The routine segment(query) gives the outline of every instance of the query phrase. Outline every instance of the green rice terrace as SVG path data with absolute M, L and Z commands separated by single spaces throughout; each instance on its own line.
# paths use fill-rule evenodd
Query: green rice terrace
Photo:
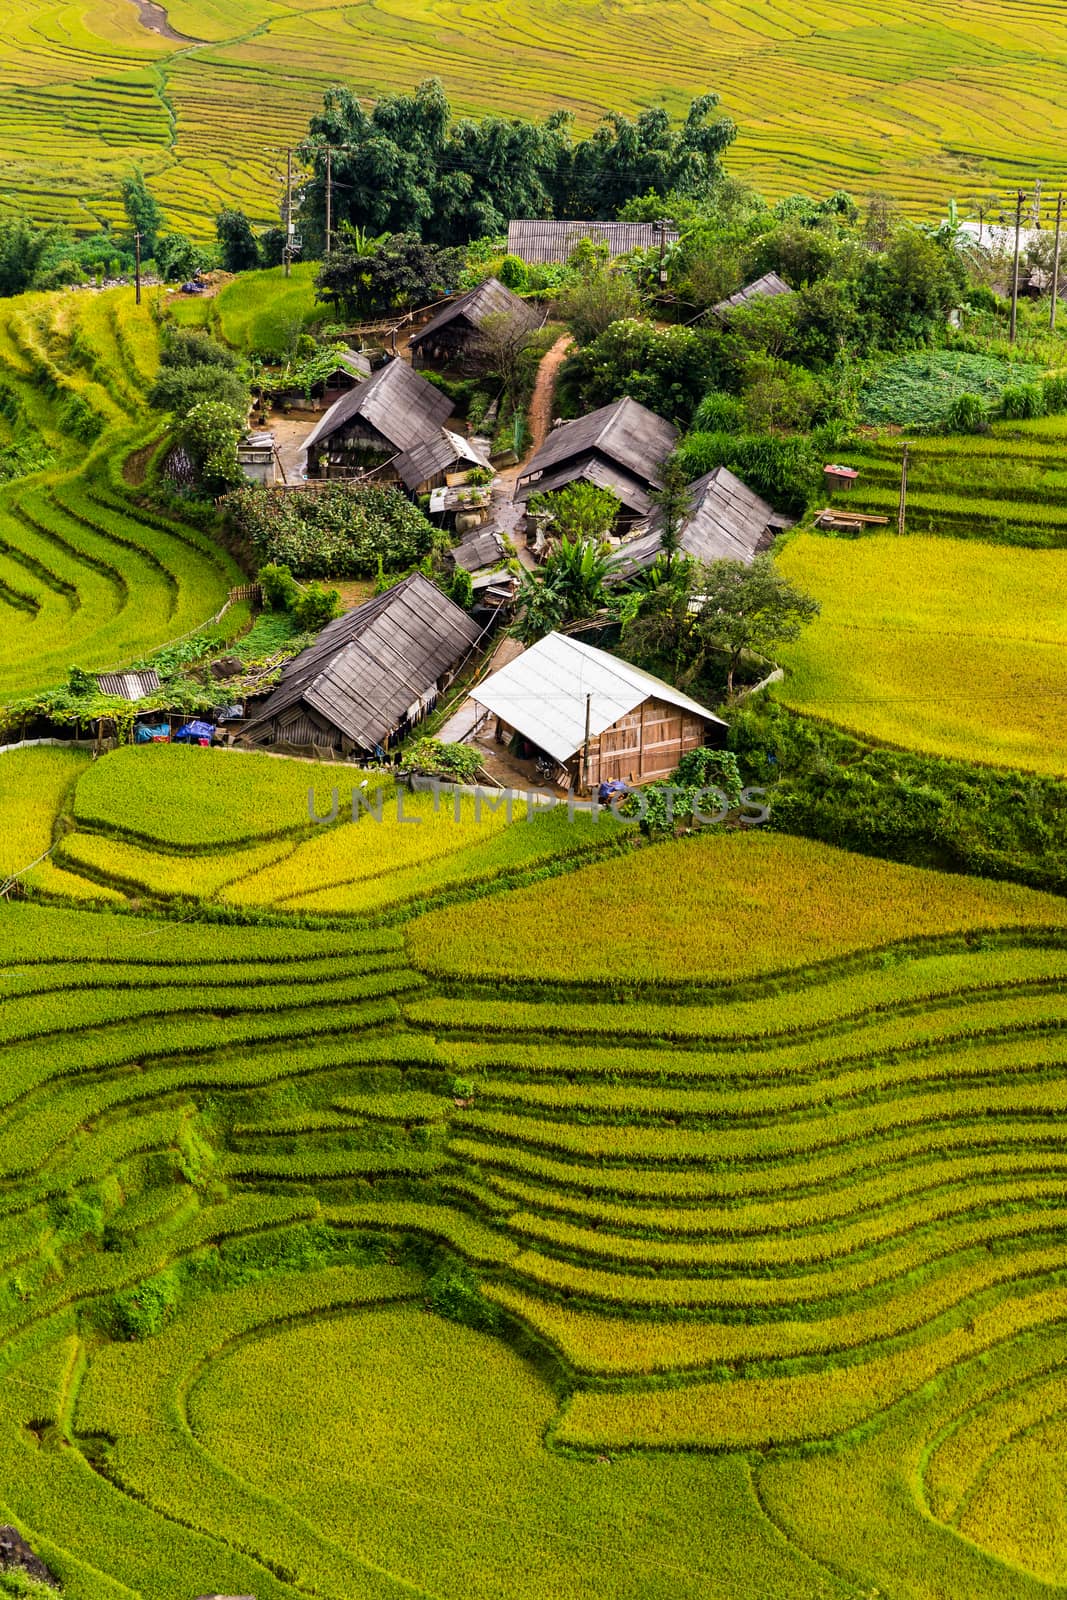
M 0 919 L 0 1518 L 15 1521 L 73 1598 L 230 1592 L 268 1596 L 685 1596 L 1036 1595 L 1067 1577 L 1059 1460 L 1067 1281 L 1062 1013 L 1067 971 L 1067 907 L 1055 896 L 878 862 L 784 836 L 732 835 L 630 849 L 617 833 L 545 876 L 543 819 L 493 823 L 482 849 L 501 871 L 476 883 L 454 869 L 471 847 L 463 824 L 406 867 L 408 900 L 371 895 L 351 835 L 378 864 L 419 830 L 365 818 L 324 827 L 306 822 L 306 787 L 330 774 L 254 756 L 160 748 L 96 761 L 47 749 L 2 757 L 28 767 L 3 797 L 4 838 L 34 848 L 18 793 L 36 792 L 71 822 L 44 904 L 11 904 Z M 294 852 L 329 844 L 346 880 L 314 927 L 291 918 Z M 277 925 L 224 926 L 210 920 L 224 846 Z M 62 906 L 62 894 L 110 896 L 116 909 L 164 907 L 184 866 L 182 913 L 165 919 Z M 172 765 L 165 817 L 152 804 L 165 775 L 132 770 L 140 754 Z
M 916 212 L 943 208 L 947 200 L 1056 180 L 1067 126 L 1067 37 L 1062 12 L 1054 7 L 983 0 L 950 14 L 926 1 L 890 17 L 881 7 L 831 4 L 802 12 L 790 7 L 667 3 L 651 14 L 636 0 L 613 7 L 609 17 L 579 0 L 462 6 L 454 0 L 351 4 L 319 0 L 173 0 L 169 6 L 112 0 L 74 9 L 62 0 L 7 0 L 0 23 L 0 59 L 9 88 L 0 117 L 0 206 L 83 227 L 118 216 L 118 182 L 133 162 L 142 162 L 175 225 L 203 236 L 219 203 L 243 206 L 260 222 L 276 221 L 282 150 L 304 134 L 308 115 L 329 85 L 342 80 L 368 98 L 438 74 L 462 113 L 568 110 L 586 128 L 609 106 L 627 112 L 661 102 L 675 114 L 695 95 L 713 88 L 743 132 L 732 157 L 736 172 L 774 198 L 797 190 L 885 192 Z

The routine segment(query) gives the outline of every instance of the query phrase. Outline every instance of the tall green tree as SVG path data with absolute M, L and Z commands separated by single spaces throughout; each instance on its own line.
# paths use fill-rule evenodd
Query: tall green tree
M 16 217 L 0 224 L 0 296 L 5 297 L 21 293 L 32 287 L 38 270 L 56 238 L 56 229 L 38 229 L 25 217 Z
M 154 257 L 157 239 L 164 220 L 164 213 L 159 204 L 149 191 L 142 168 L 137 164 L 121 183 L 121 197 L 131 236 L 140 232 L 143 258 Z
M 241 209 L 223 208 L 215 218 L 216 234 L 220 247 L 221 263 L 224 270 L 235 273 L 255 269 L 260 265 L 260 248 L 249 218 Z

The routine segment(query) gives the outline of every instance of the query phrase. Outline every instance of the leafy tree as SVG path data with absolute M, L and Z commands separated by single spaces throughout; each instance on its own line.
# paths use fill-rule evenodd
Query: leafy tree
M 800 515 L 821 486 L 823 459 L 812 440 L 802 437 L 779 437 L 767 434 L 706 433 L 694 432 L 683 441 L 677 452 L 688 480 L 692 481 L 720 465 L 726 465 L 752 489 L 784 512 Z
M 57 237 L 56 229 L 37 229 L 23 216 L 0 223 L 0 296 L 5 297 L 23 293 L 33 285 L 38 270 Z
M 588 344 L 618 320 L 636 318 L 640 308 L 640 296 L 631 279 L 621 272 L 609 269 L 602 261 L 595 261 L 593 269 L 582 273 L 559 297 L 560 313 L 579 345 Z
M 286 243 L 286 232 L 282 227 L 274 226 L 261 231 L 258 242 L 262 267 L 270 268 L 282 265 Z
M 216 215 L 216 234 L 220 247 L 222 268 L 227 271 L 236 273 L 257 268 L 260 264 L 260 248 L 249 219 L 241 209 L 225 208 Z
M 361 315 L 394 311 L 430 303 L 453 289 L 463 267 L 462 252 L 426 244 L 414 233 L 392 234 L 374 242 L 373 248 L 365 241 L 346 239 L 323 263 L 316 282 L 323 297 L 349 312 Z
M 162 209 L 149 190 L 141 167 L 137 164 L 121 183 L 121 196 L 131 235 L 141 233 L 142 256 L 146 259 L 155 255 L 158 234 L 165 218 Z
M 737 134 L 732 120 L 715 113 L 719 103 L 717 94 L 705 94 L 692 101 L 683 126 L 676 127 L 663 107 L 648 108 L 632 120 L 617 113 L 609 113 L 590 137 L 580 142 L 574 150 L 571 195 L 576 209 L 570 214 L 582 216 L 612 215 L 630 200 L 651 193 L 662 197 L 673 191 L 690 196 L 708 192 L 720 169 L 720 158 Z
M 618 496 L 613 491 L 579 480 L 551 493 L 530 496 L 528 511 L 549 511 L 553 519 L 552 532 L 562 539 L 591 541 L 595 544 L 601 544 L 613 528 L 621 506 Z
M 489 314 L 483 319 L 477 343 L 476 353 L 484 369 L 496 375 L 507 396 L 514 401 L 518 398 L 525 353 L 533 346 L 534 332 L 524 321 L 505 312 Z
M 702 604 L 692 630 L 699 660 L 710 651 L 719 651 L 727 655 L 727 692 L 732 695 L 735 675 L 746 652 L 771 660 L 778 646 L 798 638 L 804 625 L 820 613 L 819 603 L 788 582 L 779 571 L 770 555 L 757 556 L 750 567 L 741 561 L 720 561 L 698 568 L 695 583 Z
M 966 285 L 965 269 L 958 256 L 914 227 L 904 226 L 895 233 L 884 255 L 872 259 L 864 275 L 863 298 L 880 320 L 884 343 L 888 345 L 927 340 L 960 298 Z
M 318 633 L 330 620 L 341 614 L 340 594 L 336 588 L 326 589 L 317 581 L 313 581 L 294 597 L 291 607 L 292 614 L 301 631 Z
M 657 510 L 660 529 L 660 543 L 665 574 L 668 581 L 680 547 L 682 535 L 691 510 L 688 482 L 683 466 L 676 456 L 672 455 L 663 466 L 661 474 L 661 487 L 649 495 Z
M 154 252 L 154 257 L 159 276 L 166 282 L 183 281 L 191 278 L 204 264 L 203 250 L 182 233 L 175 233 L 161 236 L 157 240 Z
M 514 631 L 524 642 L 530 643 L 568 622 L 593 617 L 608 601 L 607 582 L 618 560 L 606 550 L 591 541 L 564 538 L 551 552 L 539 576 L 523 572 L 518 598 L 519 618 Z
M 180 423 L 175 434 L 175 443 L 187 454 L 201 487 L 209 494 L 218 495 L 242 482 L 243 474 L 237 460 L 236 446 L 245 426 L 245 412 L 220 399 L 205 399 L 194 405 Z
M 707 390 L 715 383 L 719 372 L 718 335 L 714 331 L 676 326 L 660 329 L 648 322 L 630 318 L 613 323 L 567 362 L 567 381 L 575 388 L 584 409 L 595 409 L 627 394 L 665 419 L 687 423 Z
M 217 367 L 229 371 L 237 371 L 238 359 L 233 351 L 205 331 L 198 329 L 173 329 L 168 332 L 160 358 L 161 368 L 177 368 L 203 366 Z

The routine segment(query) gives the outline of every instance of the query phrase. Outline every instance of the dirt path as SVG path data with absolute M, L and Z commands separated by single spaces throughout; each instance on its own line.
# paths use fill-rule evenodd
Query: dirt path
M 494 505 L 494 520 L 498 528 L 513 540 L 521 563 L 530 570 L 537 570 L 537 562 L 526 546 L 524 537 L 517 535 L 516 529 L 524 514 L 523 506 L 514 502 L 512 497 L 517 479 L 546 438 L 552 424 L 555 392 L 559 369 L 572 344 L 571 335 L 565 334 L 557 340 L 542 359 L 536 376 L 528 414 L 530 442 L 520 462 L 499 472 L 498 477 L 506 487 L 506 500 Z
M 132 0 L 138 10 L 140 21 L 145 28 L 172 42 L 183 44 L 195 44 L 205 42 L 179 32 L 170 25 L 166 9 L 156 0 Z

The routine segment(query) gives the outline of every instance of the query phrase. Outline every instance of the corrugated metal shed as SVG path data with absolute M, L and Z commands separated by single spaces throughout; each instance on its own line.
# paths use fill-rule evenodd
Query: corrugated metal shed
M 690 512 L 680 538 L 680 550 L 704 564 L 729 558 L 750 564 L 756 555 L 770 546 L 776 533 L 794 525 L 792 520 L 780 514 L 726 467 L 720 466 L 689 485 Z M 661 518 L 655 513 L 646 532 L 622 545 L 618 552 L 619 564 L 613 576 L 617 581 L 653 564 L 661 548 Z
M 552 632 L 472 690 L 471 698 L 562 764 L 581 750 L 586 737 L 588 700 L 588 732 L 594 738 L 651 697 L 719 726 L 727 726 L 709 710 L 666 683 L 617 658 L 566 635 Z
M 496 528 L 485 528 L 453 548 L 450 553 L 454 565 L 469 572 L 476 572 L 483 568 L 495 566 L 504 559 L 505 549 L 502 538 Z
M 395 459 L 394 466 L 398 475 L 410 491 L 414 491 L 433 478 L 448 471 L 477 466 L 490 467 L 489 457 L 462 436 L 442 427 L 435 436 L 422 441 Z
M 137 672 L 131 671 L 125 672 L 96 674 L 96 682 L 100 694 L 116 696 L 131 702 L 135 702 L 159 690 L 160 684 L 158 673 L 153 668 Z
M 435 689 L 439 679 L 456 666 L 479 638 L 479 627 L 426 578 L 417 572 L 395 587 L 328 624 L 314 644 L 286 665 L 279 685 L 244 732 L 253 743 L 269 741 L 274 721 L 291 708 L 302 705 L 317 713 L 359 747 L 370 750 L 387 739 L 417 702 Z
M 490 277 L 473 289 L 451 301 L 409 340 L 409 346 L 413 351 L 445 327 L 460 319 L 468 323 L 473 330 L 482 329 L 487 318 L 494 316 L 505 316 L 531 328 L 540 320 L 537 311 L 494 277 Z
M 399 452 L 408 451 L 437 434 L 454 409 L 453 402 L 440 390 L 416 373 L 403 361 L 395 359 L 345 394 L 329 408 L 307 440 L 304 449 L 309 452 L 358 416 L 375 429 Z
M 625 476 L 619 480 L 642 492 L 644 503 L 634 509 L 648 511 L 647 489 L 659 486 L 661 465 L 674 448 L 678 435 L 674 426 L 627 396 L 605 407 L 553 430 L 519 477 L 515 499 L 523 503 L 532 493 L 547 492 L 551 476 L 551 488 L 589 473 L 589 460 L 594 457 L 622 469 Z M 625 504 L 631 503 L 616 489 Z
M 550 221 L 533 219 L 511 220 L 508 230 L 508 253 L 516 255 L 529 264 L 565 262 L 580 240 L 588 238 L 595 244 L 606 243 L 612 258 L 625 254 L 635 249 L 651 249 L 660 247 L 660 233 L 654 223 L 632 223 L 609 221 L 581 220 Z M 664 237 L 667 244 L 675 243 L 679 237 L 678 231 L 666 229 Z
M 792 290 L 777 273 L 772 271 L 764 275 L 711 308 L 714 313 L 721 315 L 736 307 L 741 306 L 755 299 L 793 294 Z

